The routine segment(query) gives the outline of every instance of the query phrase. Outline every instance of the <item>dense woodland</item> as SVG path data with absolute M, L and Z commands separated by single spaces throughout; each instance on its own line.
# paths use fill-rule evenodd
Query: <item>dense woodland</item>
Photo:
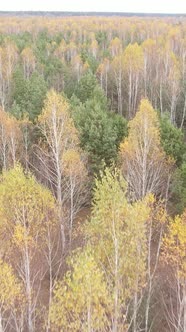
M 178 17 L 155 18 L 125 17 L 12 17 L 0 17 L 0 244 L 0 332 L 71 332 L 186 332 L 186 146 L 185 139 L 186 117 L 186 19 Z

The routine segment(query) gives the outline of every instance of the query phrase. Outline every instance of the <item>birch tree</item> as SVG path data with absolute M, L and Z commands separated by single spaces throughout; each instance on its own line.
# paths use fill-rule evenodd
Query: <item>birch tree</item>
M 116 332 L 125 330 L 126 325 L 128 325 L 128 331 L 134 321 L 134 317 L 130 318 L 128 314 L 131 299 L 136 295 L 135 301 L 137 302 L 137 293 L 144 287 L 145 273 L 146 248 L 145 235 L 145 222 L 148 217 L 149 210 L 145 202 L 140 202 L 133 204 L 128 203 L 126 197 L 126 184 L 121 175 L 117 170 L 112 173 L 110 170 L 106 169 L 105 174 L 101 174 L 101 179 L 96 181 L 91 219 L 87 226 L 86 233 L 90 242 L 94 248 L 95 259 L 104 272 L 111 296 L 112 301 L 111 322 L 111 331 Z M 133 327 L 137 330 L 137 325 Z
M 55 331 L 56 329 L 65 330 L 76 332 L 80 331 L 84 332 L 88 331 L 103 332 L 109 329 L 109 321 L 108 317 L 110 308 L 110 299 L 103 273 L 96 262 L 90 248 L 85 248 L 82 252 L 75 255 L 70 259 L 70 264 L 73 270 L 68 272 L 67 273 L 63 281 L 57 283 L 54 291 L 54 295 L 50 310 L 52 325 L 52 331 Z
M 1 167 L 6 170 L 12 166 L 15 166 L 15 163 L 19 160 L 21 156 L 22 142 L 22 134 L 19 121 L 15 118 L 7 113 L 2 109 L 0 107 L 0 140 L 1 162 Z
M 123 56 L 123 61 L 128 80 L 128 88 L 127 86 L 128 94 L 128 118 L 130 119 L 134 116 L 137 106 L 137 105 L 139 94 L 140 76 L 142 72 L 143 68 L 143 61 L 144 63 L 143 52 L 142 47 L 136 43 L 134 44 L 129 44 L 125 50 Z
M 142 198 L 149 193 L 150 193 L 167 198 L 171 172 L 173 165 L 173 161 L 167 158 L 167 157 L 161 146 L 160 133 L 158 117 L 152 106 L 147 99 L 142 99 L 140 105 L 139 110 L 134 119 L 129 122 L 129 135 L 120 146 L 121 168 L 129 187 L 129 191 L 132 198 L 137 200 Z
M 63 217 L 63 204 L 66 199 L 67 195 L 66 190 L 69 190 L 64 185 L 63 176 L 64 178 L 64 160 L 63 155 L 69 150 L 78 150 L 79 142 L 78 136 L 72 118 L 70 117 L 69 106 L 67 102 L 63 97 L 59 95 L 53 90 L 48 93 L 42 113 L 39 117 L 38 121 L 38 125 L 44 138 L 45 149 L 42 148 L 44 147 L 41 143 L 41 155 L 40 159 L 47 161 L 45 165 L 52 189 L 53 187 L 58 201 L 59 209 L 59 218 L 61 226 L 62 243 L 63 251 L 65 247 L 65 227 Z M 43 159 L 42 154 L 47 158 Z
M 164 297 L 165 311 L 167 320 L 170 331 L 182 332 L 186 332 L 186 210 L 181 216 L 176 216 L 175 219 L 170 222 L 168 228 L 167 233 L 164 238 L 164 248 L 163 255 L 164 261 L 170 265 L 170 269 L 172 273 L 173 278 L 171 281 L 169 278 L 169 294 L 168 301 Z
M 12 331 L 11 327 L 12 319 L 12 315 L 14 316 L 16 313 L 16 305 L 21 306 L 24 301 L 23 296 L 22 285 L 18 278 L 16 277 L 14 272 L 11 266 L 5 262 L 3 262 L 0 258 L 0 286 L 1 284 L 0 291 L 0 331 L 3 332 L 7 331 Z M 15 327 L 14 331 L 18 331 L 15 325 Z M 18 312 L 18 307 L 17 310 Z
M 9 234 L 9 248 L 10 256 L 17 271 L 19 276 L 23 283 L 26 297 L 26 324 L 28 332 L 34 332 L 36 327 L 35 328 L 37 313 L 37 307 L 41 283 L 45 272 L 43 263 L 37 266 L 38 259 L 41 259 L 40 253 L 43 244 L 42 242 L 47 230 L 47 221 L 55 217 L 56 210 L 55 201 L 50 192 L 46 189 L 37 183 L 33 176 L 30 174 L 25 175 L 22 168 L 18 165 L 14 169 L 4 172 L 1 178 L 0 191 L 0 212 L 1 222 L 5 224 L 6 233 Z

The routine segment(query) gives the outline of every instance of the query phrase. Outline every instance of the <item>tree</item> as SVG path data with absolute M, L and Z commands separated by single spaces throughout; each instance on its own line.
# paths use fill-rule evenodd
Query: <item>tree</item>
M 103 62 L 101 62 L 97 69 L 97 72 L 96 72 L 99 77 L 100 81 L 101 88 L 104 89 L 106 97 L 107 95 L 108 97 L 108 75 L 110 67 L 110 64 L 109 59 L 105 58 L 104 58 Z
M 181 166 L 182 163 L 184 159 L 184 155 L 186 154 L 186 146 L 184 140 L 184 135 L 182 131 L 172 124 L 170 119 L 168 115 L 164 114 L 163 114 L 160 119 L 160 127 L 161 141 L 163 148 L 167 155 L 168 155 L 174 159 L 177 165 L 177 166 Z
M 42 162 L 42 168 L 45 163 L 46 171 L 46 176 L 49 177 L 50 185 L 55 191 L 56 196 L 58 201 L 59 209 L 59 217 L 61 224 L 62 245 L 64 250 L 65 244 L 65 233 L 63 215 L 63 204 L 66 200 L 69 194 L 69 188 L 64 186 L 64 154 L 72 150 L 77 152 L 79 148 L 79 141 L 78 137 L 77 132 L 72 119 L 70 115 L 68 102 L 62 96 L 57 94 L 54 90 L 50 90 L 47 95 L 42 113 L 38 119 L 38 125 L 42 135 L 44 139 L 43 142 L 41 140 L 40 149 L 41 154 L 39 158 Z M 81 159 L 79 156 L 77 161 L 81 163 Z M 44 149 L 42 144 L 46 145 Z M 75 168 L 72 169 L 76 172 Z M 64 192 L 67 190 L 67 193 Z M 72 190 L 70 194 L 72 194 Z
M 90 98 L 91 98 L 93 92 L 95 87 L 96 87 L 97 83 L 96 78 L 92 73 L 93 72 L 89 71 L 84 75 L 82 76 L 74 92 L 76 96 L 80 101 L 84 103 L 85 102 Z
M 143 52 L 142 47 L 136 43 L 134 44 L 129 44 L 125 50 L 123 56 L 123 61 L 128 78 L 128 118 L 130 119 L 134 116 L 136 109 L 138 100 L 139 90 L 140 77 L 143 67 L 144 58 L 143 57 Z
M 149 99 L 151 102 L 154 98 L 154 87 L 155 63 L 157 55 L 157 50 L 156 41 L 153 39 L 150 38 L 143 41 L 145 42 L 142 43 L 142 47 L 144 55 L 144 67 L 143 71 L 144 87 L 144 92 L 145 98 L 149 98 Z
M 7 94 L 8 94 L 7 90 L 8 90 L 7 86 L 7 82 L 5 77 L 4 68 L 3 70 L 4 66 L 4 52 L 2 47 L 0 47 L 0 99 L 1 107 L 5 108 L 5 106 L 7 102 Z
M 124 70 L 123 55 L 121 54 L 117 55 L 119 56 L 114 57 L 114 58 L 111 64 L 111 68 L 114 76 L 117 93 L 118 105 L 118 112 L 121 116 L 123 113 L 123 84 L 122 86 Z
M 155 317 L 151 318 L 153 314 L 153 308 L 155 300 L 156 294 L 158 292 L 157 281 L 158 276 L 157 272 L 159 267 L 160 259 L 161 252 L 163 243 L 163 238 L 166 225 L 169 218 L 165 208 L 165 202 L 157 199 L 152 195 L 148 195 L 146 199 L 150 212 L 146 224 L 146 234 L 147 250 L 146 273 L 146 284 L 143 292 L 142 299 L 141 307 L 138 308 L 138 311 L 145 309 L 143 314 L 143 310 L 142 315 L 144 316 L 143 327 L 141 325 L 141 317 L 139 320 L 139 326 L 146 332 L 152 329 L 156 322 Z M 157 310 L 156 306 L 155 308 L 156 312 Z
M 72 270 L 68 272 L 62 281 L 57 283 L 54 292 L 53 301 L 50 309 L 52 326 L 61 330 L 66 330 L 75 332 L 82 331 L 94 332 L 105 331 L 109 326 L 108 320 L 110 300 L 109 295 L 103 273 L 96 262 L 90 248 L 84 248 L 82 252 L 72 256 L 74 257 L 70 261 L 70 265 Z
M 80 140 L 81 146 L 88 154 L 89 159 L 91 167 L 91 171 L 96 172 L 96 173 L 102 168 L 104 163 L 108 166 L 117 159 L 117 154 L 120 142 L 127 134 L 127 123 L 125 119 L 119 115 L 117 115 L 108 111 L 107 101 L 104 94 L 101 89 L 97 86 L 92 93 L 92 98 L 86 101 L 85 104 L 74 107 L 73 116 L 77 128 L 80 134 Z
M 35 331 L 36 309 L 38 301 L 41 280 L 42 280 L 45 271 L 42 263 L 38 268 L 37 264 L 45 235 L 48 223 L 56 217 L 56 207 L 54 198 L 49 191 L 36 182 L 35 178 L 29 173 L 25 175 L 23 170 L 20 166 L 16 166 L 15 168 L 9 171 L 3 172 L 1 179 L 0 190 L 0 214 L 1 222 L 3 225 L 5 237 L 9 243 L 8 250 L 13 263 L 24 285 L 24 290 L 26 298 L 26 306 L 27 314 L 26 316 L 27 328 L 29 332 Z
M 80 56 L 78 55 L 74 57 L 72 61 L 73 68 L 76 75 L 77 80 L 79 83 L 80 79 L 80 78 L 82 74 L 83 64 Z
M 13 107 L 19 109 L 19 119 L 24 118 L 25 115 L 28 115 L 31 121 L 35 120 L 41 112 L 43 105 L 44 99 L 46 95 L 47 89 L 47 85 L 43 77 L 39 73 L 35 72 L 28 78 L 30 79 L 25 79 L 22 69 L 18 68 L 14 73 L 13 78 L 13 89 L 12 93 Z
M 7 169 L 15 165 L 16 161 L 19 161 L 21 153 L 22 135 L 22 134 L 19 121 L 15 118 L 4 111 L 4 110 L 0 109 L 0 140 L 1 162 L 1 168 L 3 169 Z
M 183 162 L 183 163 L 180 168 L 177 168 L 174 174 L 174 175 L 171 186 L 172 200 L 172 204 L 170 204 L 171 212 L 175 213 L 174 214 L 178 213 L 182 213 L 185 208 L 186 204 L 186 162 Z
M 90 50 L 92 54 L 95 58 L 97 58 L 99 47 L 98 43 L 96 39 L 93 39 L 90 46 Z
M 4 110 L 8 104 L 10 95 L 11 87 L 11 81 L 14 68 L 17 62 L 18 55 L 17 53 L 17 49 L 16 45 L 12 42 L 6 40 L 5 46 L 4 44 L 3 47 L 0 47 L 0 98 L 1 106 Z
M 46 98 L 47 88 L 47 84 L 43 77 L 38 73 L 36 72 L 32 72 L 34 73 L 30 76 L 30 80 L 28 81 L 28 85 L 27 89 L 28 93 L 27 95 L 28 99 L 27 98 L 28 105 L 27 103 L 27 108 L 22 110 L 27 112 L 29 116 L 29 119 L 33 121 L 39 116 L 42 110 L 44 103 L 44 99 Z
M 129 189 L 132 199 L 142 199 L 147 193 L 152 193 L 158 196 L 167 197 L 172 167 L 173 167 L 173 161 L 167 158 L 167 157 L 161 146 L 160 132 L 158 118 L 156 113 L 147 99 L 142 99 L 140 105 L 139 110 L 134 119 L 129 122 L 129 135 L 120 146 L 121 167 L 124 175 L 129 186 Z
M 185 210 L 181 217 L 177 216 L 169 224 L 166 236 L 164 238 L 164 254 L 163 252 L 164 261 L 170 265 L 170 269 L 173 275 L 173 285 L 171 285 L 170 292 L 169 302 L 165 301 L 167 316 L 169 327 L 171 331 L 186 331 L 186 259 L 186 250 L 185 252 L 186 244 L 186 231 L 185 233 L 186 225 L 186 212 Z
M 134 330 L 137 330 L 135 317 L 129 318 L 127 313 L 130 305 L 130 301 L 134 296 L 134 308 L 137 304 L 138 300 L 137 295 L 139 290 L 144 286 L 145 274 L 146 249 L 145 234 L 145 222 L 148 217 L 149 210 L 146 203 L 141 201 L 134 204 L 128 203 L 126 197 L 126 184 L 119 171 L 115 170 L 113 172 L 106 168 L 104 175 L 102 173 L 100 180 L 96 180 L 96 184 L 94 194 L 91 220 L 87 223 L 85 231 L 89 242 L 94 247 L 94 254 L 96 261 L 103 271 L 105 275 L 112 301 L 111 322 L 113 332 L 122 331 L 126 323 L 134 324 Z
M 109 47 L 109 48 L 111 52 L 112 57 L 119 56 L 117 55 L 121 54 L 122 50 L 122 44 L 121 40 L 117 37 L 115 37 L 115 38 L 111 40 Z
M 76 216 L 87 199 L 88 193 L 88 174 L 86 168 L 86 163 L 85 156 L 83 156 L 82 151 L 77 149 L 70 149 L 63 153 L 62 159 L 64 171 L 64 179 L 65 187 L 69 189 L 66 192 L 66 200 L 67 204 L 66 213 L 67 222 L 69 233 L 69 241 L 71 246 L 72 239 L 73 223 Z
M 15 313 L 11 311 L 16 311 L 15 306 L 16 303 L 21 306 L 21 301 L 24 302 L 23 296 L 22 285 L 21 283 L 15 275 L 13 270 L 11 266 L 4 262 L 0 259 L 0 286 L 1 284 L 0 291 L 0 331 L 2 332 L 9 331 L 10 328 L 11 330 L 11 324 L 12 317 Z M 16 327 L 15 330 L 17 331 Z
M 175 124 L 176 122 L 176 109 L 178 97 L 180 93 L 180 82 L 181 76 L 180 69 L 180 65 L 178 60 L 173 52 L 171 52 L 170 57 L 170 62 L 168 78 L 167 82 L 168 84 L 167 93 L 168 91 L 168 96 L 170 104 L 170 118 L 172 123 Z
M 29 79 L 29 78 L 34 70 L 35 70 L 36 62 L 35 56 L 32 49 L 28 47 L 27 47 L 22 51 L 21 56 L 23 64 L 24 76 L 25 79 Z

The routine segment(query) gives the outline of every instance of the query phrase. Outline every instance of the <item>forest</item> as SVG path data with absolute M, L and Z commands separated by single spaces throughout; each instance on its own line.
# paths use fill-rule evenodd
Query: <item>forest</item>
M 0 332 L 186 332 L 186 17 L 176 17 L 69 16 L 65 17 L 13 16 L 0 16 Z

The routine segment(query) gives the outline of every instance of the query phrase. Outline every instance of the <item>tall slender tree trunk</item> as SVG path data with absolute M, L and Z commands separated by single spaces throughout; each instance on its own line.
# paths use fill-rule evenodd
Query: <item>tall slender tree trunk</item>
M 185 99 L 183 111 L 182 119 L 180 127 L 182 129 L 184 124 L 186 113 L 186 93 L 185 95 Z
M 65 236 L 65 232 L 63 220 L 62 205 L 62 185 L 61 172 L 59 160 L 58 155 L 56 157 L 57 178 L 57 197 L 59 208 L 59 217 L 61 230 L 62 244 L 62 248 L 64 252 L 66 241 Z
M 92 332 L 91 325 L 91 306 L 89 302 L 88 306 L 87 315 L 87 319 L 88 331 L 86 332 Z
M 145 98 L 147 98 L 147 60 L 145 55 L 144 62 L 144 90 Z
M 74 215 L 74 186 L 73 182 L 72 177 L 71 175 L 70 182 L 70 246 L 71 248 L 72 236 L 73 221 Z
M 31 285 L 30 268 L 30 259 L 29 257 L 28 246 L 26 242 L 25 247 L 25 264 L 26 286 L 27 304 L 27 310 L 28 318 L 27 316 L 28 324 L 28 332 L 34 332 L 33 320 L 32 307 L 32 292 Z
M 2 320 L 2 316 L 0 312 L 0 332 L 4 332 Z
M 137 332 L 137 319 L 138 303 L 138 293 L 136 289 L 134 297 L 134 313 L 133 318 L 134 316 L 133 321 L 133 332 Z
M 121 116 L 122 114 L 122 76 L 121 71 L 120 69 L 118 80 L 118 111 Z
M 118 308 L 119 292 L 118 271 L 118 242 L 117 238 L 114 239 L 115 253 L 115 272 L 114 270 L 115 278 L 115 282 L 114 299 L 114 317 L 113 328 L 113 332 L 118 332 L 118 316 L 119 316 L 118 312 Z
M 50 330 L 50 309 L 52 300 L 53 284 L 52 267 L 52 252 L 50 244 L 51 242 L 50 233 L 49 236 L 49 247 L 50 245 L 49 250 L 49 293 L 48 310 L 48 314 L 47 323 L 46 332 L 49 332 Z
M 128 101 L 128 118 L 131 119 L 131 105 L 132 91 L 131 92 L 132 88 L 132 80 L 131 73 L 130 71 L 129 78 L 129 86 Z
M 184 280 L 183 291 L 183 332 L 186 332 L 186 279 Z
M 145 317 L 145 332 L 148 332 L 149 315 L 150 303 L 151 293 L 152 287 L 151 270 L 151 249 L 152 231 L 152 222 L 151 220 L 150 226 L 148 242 L 148 258 L 147 265 L 148 271 L 147 271 L 149 282 L 148 287 L 148 291 L 146 304 Z
M 107 71 L 106 69 L 105 80 L 105 92 L 107 98 L 108 96 L 108 76 Z

